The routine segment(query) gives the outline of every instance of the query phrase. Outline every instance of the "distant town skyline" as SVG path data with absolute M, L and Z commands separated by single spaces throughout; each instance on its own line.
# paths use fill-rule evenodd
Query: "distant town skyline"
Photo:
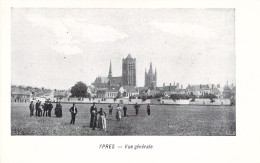
M 176 82 L 183 84 L 184 88 L 189 84 L 218 84 L 225 85 L 227 81 L 235 84 L 235 51 L 234 28 L 234 9 L 67 9 L 27 8 L 12 8 L 12 59 L 11 68 L 12 78 L 11 83 L 15 85 L 23 85 L 37 87 L 43 87 L 53 89 L 70 89 L 77 81 L 82 81 L 89 85 L 93 82 L 97 76 L 108 76 L 110 61 L 112 65 L 112 76 L 122 76 L 122 59 L 126 57 L 130 53 L 133 58 L 136 58 L 136 78 L 138 87 L 144 86 L 145 78 L 145 67 L 148 71 L 151 62 L 157 71 L 157 86 Z

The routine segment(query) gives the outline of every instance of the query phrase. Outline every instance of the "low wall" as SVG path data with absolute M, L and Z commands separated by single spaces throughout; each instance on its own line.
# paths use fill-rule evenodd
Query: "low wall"
M 214 103 L 213 101 L 212 103 L 210 99 L 195 99 L 195 101 L 193 102 L 190 101 L 190 105 L 230 105 L 231 103 L 230 99 L 214 99 Z
M 165 104 L 180 105 L 189 105 L 189 100 L 175 100 L 175 101 L 171 99 L 162 99 L 160 103 L 161 104 Z
M 79 100 L 78 98 L 64 98 L 60 100 L 62 101 L 61 102 L 71 103 L 75 102 L 76 103 L 93 103 L 93 102 L 97 103 L 112 104 L 116 103 L 125 104 L 151 104 L 155 105 L 157 104 L 182 105 L 230 105 L 231 103 L 230 99 L 214 99 L 214 102 L 211 102 L 210 99 L 196 99 L 194 100 L 196 101 L 192 102 L 189 100 L 175 100 L 175 101 L 171 99 L 161 99 L 160 101 L 157 99 L 148 99 L 144 101 L 141 99 L 131 99 L 131 102 L 129 99 L 125 98 L 117 99 L 115 102 L 114 99 L 107 99 L 103 101 L 101 98 L 97 98 L 89 100 L 89 98 L 83 98 Z

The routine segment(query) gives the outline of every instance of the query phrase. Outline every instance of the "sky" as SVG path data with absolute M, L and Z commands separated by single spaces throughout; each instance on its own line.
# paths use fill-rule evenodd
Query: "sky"
M 227 81 L 235 84 L 235 17 L 234 9 L 86 9 L 82 8 L 78 9 L 66 8 L 68 9 L 48 8 L 12 8 L 11 47 L 11 80 L 12 84 L 55 89 L 70 89 L 76 82 L 81 81 L 89 85 L 94 81 L 97 76 L 107 76 L 109 71 L 109 63 L 112 62 L 112 72 L 113 76 L 122 76 L 122 59 L 126 57 L 130 53 L 133 58 L 136 58 L 137 76 L 137 86 L 144 86 L 144 76 L 145 68 L 149 69 L 150 62 L 152 62 L 153 68 L 157 68 L 157 85 L 162 87 L 163 83 L 167 84 L 177 82 L 181 84 L 185 87 L 189 84 L 219 84 L 224 85 Z

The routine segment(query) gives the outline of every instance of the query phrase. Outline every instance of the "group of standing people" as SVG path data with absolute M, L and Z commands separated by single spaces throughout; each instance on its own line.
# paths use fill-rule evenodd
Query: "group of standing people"
M 105 130 L 106 132 L 106 112 L 101 107 L 98 112 L 98 110 L 94 102 L 90 109 L 90 116 L 91 114 L 90 121 L 90 126 L 94 131 L 97 127 L 101 130 Z M 36 109 L 35 116 L 47 116 L 51 117 L 51 113 L 53 106 L 51 102 L 47 100 L 43 105 L 41 105 L 41 101 L 38 100 L 36 103 Z M 74 103 L 73 102 L 73 106 L 68 110 L 71 114 L 71 119 L 70 124 L 75 124 L 76 114 L 77 116 L 78 111 Z M 56 117 L 62 117 L 62 107 L 60 102 L 56 103 L 55 112 Z M 116 110 L 116 121 L 120 121 L 122 116 L 121 115 L 122 108 L 121 108 L 120 104 L 118 104 Z M 33 116 L 34 112 L 34 105 L 32 100 L 29 106 L 30 110 L 30 116 Z M 140 106 L 136 103 L 134 106 L 137 115 L 139 114 L 139 110 Z M 113 110 L 113 106 L 111 104 L 107 107 L 109 107 L 109 115 L 112 115 Z M 124 117 L 128 116 L 127 115 L 127 107 L 125 104 L 123 108 L 124 113 Z M 147 108 L 147 114 L 150 115 L 150 106 L 148 103 Z M 43 114 L 42 111 L 42 107 L 43 109 Z
M 92 130 L 95 130 L 96 127 L 100 129 L 101 130 L 105 130 L 106 132 L 106 112 L 102 109 L 104 108 L 100 108 L 99 112 L 94 102 L 90 109 L 91 118 L 90 119 L 90 128 L 91 126 Z M 113 111 L 109 110 L 109 115 L 111 111 L 111 115 Z
M 46 116 L 51 117 L 51 112 L 53 108 L 53 106 L 51 102 L 51 101 L 46 100 L 42 106 L 41 101 L 38 100 L 35 105 L 35 106 L 34 108 L 34 104 L 32 100 L 29 106 L 30 112 L 30 116 L 33 116 L 34 114 L 34 109 L 36 110 L 35 112 L 35 116 L 37 117 Z M 55 113 L 56 117 L 62 117 L 62 107 L 60 103 L 60 102 L 56 104 Z
M 116 120 L 119 121 L 121 120 L 121 113 L 122 109 L 118 103 L 116 110 Z M 137 114 L 138 116 L 139 112 L 140 105 L 139 105 L 136 103 L 134 107 L 136 112 L 136 116 Z M 124 117 L 128 116 L 127 115 L 127 107 L 125 104 L 123 108 L 124 113 Z M 111 104 L 107 107 L 109 107 L 109 115 L 112 115 L 113 107 Z M 148 103 L 147 108 L 147 113 L 149 116 L 151 112 L 150 110 L 150 106 Z

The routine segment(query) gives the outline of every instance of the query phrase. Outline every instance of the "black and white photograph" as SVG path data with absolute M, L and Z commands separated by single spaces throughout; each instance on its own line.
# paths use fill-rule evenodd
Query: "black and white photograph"
M 260 127 L 259 93 L 260 73 L 259 69 L 260 15 L 259 2 L 248 0 L 215 0 L 211 1 L 201 0 L 197 1 L 185 0 L 148 0 L 144 1 L 128 0 L 0 0 L 0 162 L 7 163 L 87 163 L 91 162 L 122 163 L 156 163 L 160 162 L 193 163 L 258 163 L 260 147 Z
M 235 8 L 192 9 L 162 8 L 158 9 L 148 8 L 116 8 L 11 8 L 11 131 L 11 135 L 81 136 L 236 136 L 236 65 L 235 42 Z

